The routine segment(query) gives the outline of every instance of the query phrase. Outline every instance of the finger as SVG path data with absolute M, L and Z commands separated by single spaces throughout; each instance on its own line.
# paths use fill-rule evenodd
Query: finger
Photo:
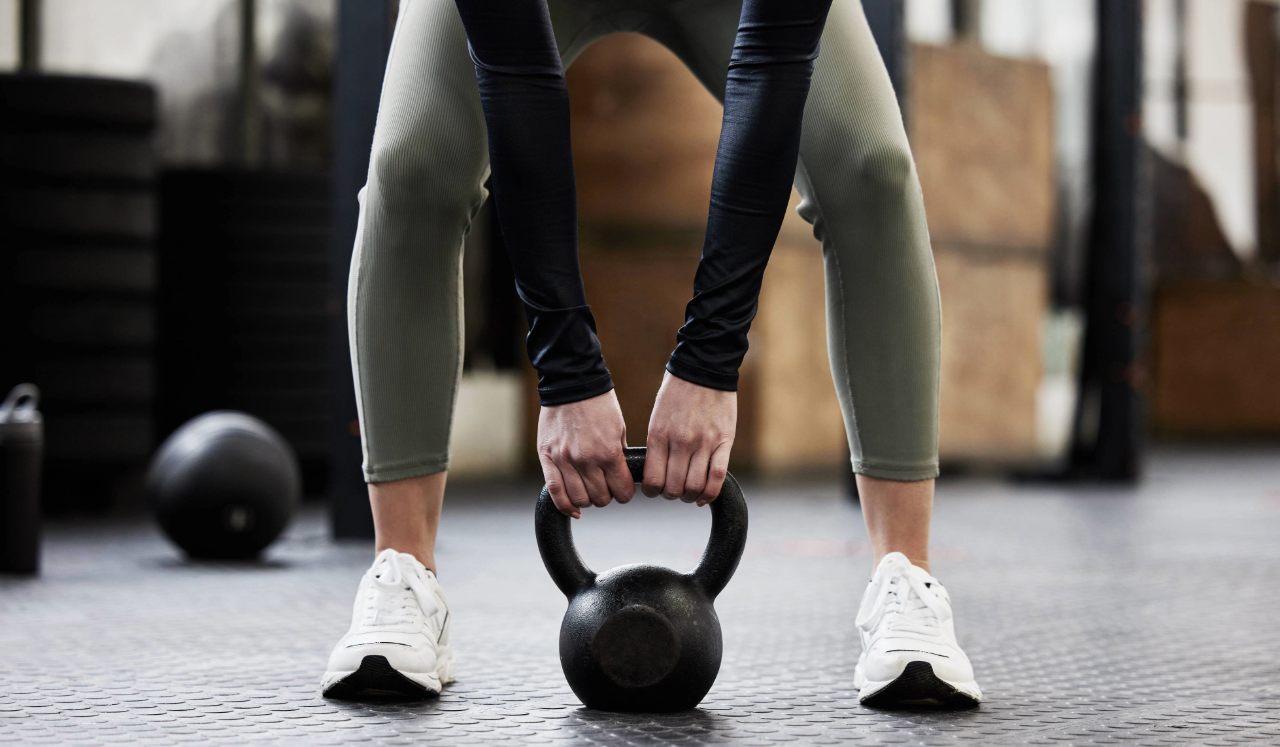
M 719 495 L 727 474 L 727 468 L 729 461 L 732 446 L 731 442 L 720 445 L 712 454 L 709 467 L 707 484 L 698 502 L 698 506 L 703 506 L 716 499 Z
M 623 452 L 619 451 L 611 462 L 604 465 L 603 473 L 610 493 L 619 503 L 628 503 L 635 494 L 635 483 L 627 466 Z
M 663 495 L 669 499 L 676 499 L 682 497 L 684 493 L 686 478 L 689 467 L 690 451 L 680 445 L 676 445 L 670 451 L 667 458 L 666 477 Z
M 570 501 L 566 492 L 564 478 L 552 460 L 539 456 L 539 460 L 543 470 L 545 483 L 555 506 L 560 512 L 573 518 L 580 518 L 580 512 Z
M 681 499 L 688 504 L 700 499 L 706 486 L 711 452 L 710 447 L 701 447 L 691 457 L 685 481 L 684 493 Z
M 649 497 L 656 497 L 662 492 L 666 479 L 667 442 L 665 436 L 661 432 L 650 431 L 647 441 L 647 451 L 642 484 L 642 492 Z
M 560 470 L 564 480 L 566 492 L 570 503 L 577 508 L 582 508 L 591 505 L 590 498 L 581 477 L 573 465 L 565 461 L 559 461 L 555 464 Z
M 579 473 L 582 478 L 592 505 L 599 507 L 607 506 L 612 497 L 607 484 L 604 473 L 599 466 L 593 464 L 579 467 Z

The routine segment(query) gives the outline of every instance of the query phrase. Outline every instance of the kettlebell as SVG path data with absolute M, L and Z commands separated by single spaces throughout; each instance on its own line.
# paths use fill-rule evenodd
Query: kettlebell
M 669 712 L 694 708 L 710 689 L 718 673 L 722 656 L 722 635 L 713 602 L 732 577 L 743 552 L 747 535 L 747 507 L 740 487 L 732 475 L 727 475 L 718 498 L 709 504 L 712 516 L 711 536 L 698 567 L 691 573 L 681 573 L 664 567 L 645 564 L 624 565 L 597 575 L 586 566 L 573 544 L 569 517 L 558 511 L 544 485 L 535 510 L 535 532 L 541 556 L 552 579 L 569 600 L 561 627 L 559 645 L 561 664 L 569 686 L 586 707 L 608 711 L 639 712 Z M 635 483 L 642 480 L 646 449 L 626 448 L 625 458 Z

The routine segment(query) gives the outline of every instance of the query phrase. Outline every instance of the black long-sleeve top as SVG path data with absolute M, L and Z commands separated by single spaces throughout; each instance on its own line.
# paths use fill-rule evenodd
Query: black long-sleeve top
M 529 325 L 527 350 L 538 375 L 542 405 L 562 404 L 601 395 L 614 387 L 601 352 L 578 266 L 576 194 L 570 142 L 568 94 L 545 0 L 456 0 L 468 37 L 488 129 L 492 183 L 500 223 Z M 802 118 L 814 61 L 831 0 L 745 0 L 728 72 L 723 122 L 714 173 L 706 238 L 684 324 L 666 369 L 677 377 L 715 389 L 736 391 L 739 368 L 748 348 L 747 333 L 756 313 L 763 274 L 785 213 L 797 161 Z

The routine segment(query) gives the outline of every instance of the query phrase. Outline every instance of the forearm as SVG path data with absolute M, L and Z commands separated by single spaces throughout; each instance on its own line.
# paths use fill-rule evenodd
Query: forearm
M 483 0 L 456 0 L 469 39 L 488 131 L 493 192 L 503 236 L 530 329 L 526 342 L 531 362 L 539 373 L 539 391 L 544 406 L 582 400 L 612 390 L 580 275 L 577 250 L 576 195 L 570 141 L 568 94 L 545 0 L 512 0 L 498 4 Z
M 765 0 L 745 0 L 729 69 L 725 95 L 725 111 L 712 186 L 710 210 L 702 259 L 695 277 L 695 292 L 667 370 L 683 379 L 716 389 L 736 390 L 738 369 L 747 350 L 747 334 L 754 317 L 764 271 L 785 214 L 796 166 L 804 107 L 830 0 L 793 0 L 785 4 Z

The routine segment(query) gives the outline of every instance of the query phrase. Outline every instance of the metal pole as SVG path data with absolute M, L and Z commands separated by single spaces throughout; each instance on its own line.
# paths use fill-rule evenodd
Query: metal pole
M 257 57 L 256 36 L 257 0 L 240 0 L 239 101 L 240 126 L 239 139 L 241 165 L 248 169 L 257 168 L 261 158 L 260 76 Z
M 1142 392 L 1146 377 L 1144 354 L 1148 303 L 1148 277 L 1149 211 L 1145 207 L 1150 194 L 1144 172 L 1141 114 L 1142 48 L 1141 0 L 1097 0 L 1098 44 L 1095 85 L 1094 180 L 1095 190 L 1094 211 L 1086 273 L 1086 327 L 1072 464 L 1075 474 L 1104 480 L 1133 481 L 1139 477 L 1145 434 L 1145 418 Z
M 969 43 L 978 43 L 980 39 L 980 30 L 981 0 L 951 0 L 953 33 L 957 41 Z
M 373 521 L 361 469 L 362 453 L 349 353 L 346 317 L 347 282 L 359 212 L 357 195 L 366 180 L 381 87 L 394 21 L 395 3 L 388 0 L 338 0 L 337 57 L 334 81 L 334 160 L 333 173 L 334 225 L 331 261 L 331 369 L 333 398 L 333 429 L 331 435 L 331 513 L 333 535 L 338 538 L 373 538 Z
M 1246 48 L 1252 93 L 1254 133 L 1255 202 L 1257 218 L 1257 258 L 1268 263 L 1280 262 L 1280 155 L 1277 147 L 1280 142 L 1280 45 L 1277 38 L 1277 21 L 1280 17 L 1280 9 L 1271 3 L 1254 0 L 1246 5 Z
M 19 70 L 24 73 L 34 74 L 40 71 L 42 52 L 42 5 L 41 0 L 21 0 L 20 7 L 20 49 Z
M 906 94 L 906 68 L 907 42 L 905 32 L 904 0 L 863 0 L 863 8 L 879 50 L 884 61 L 901 107 L 905 114 Z
M 1188 107 L 1188 78 L 1186 53 L 1187 49 L 1187 32 L 1186 19 L 1187 13 L 1186 0 L 1174 0 L 1175 37 L 1174 82 L 1175 130 L 1180 151 L 1185 151 L 1186 143 L 1189 136 Z

